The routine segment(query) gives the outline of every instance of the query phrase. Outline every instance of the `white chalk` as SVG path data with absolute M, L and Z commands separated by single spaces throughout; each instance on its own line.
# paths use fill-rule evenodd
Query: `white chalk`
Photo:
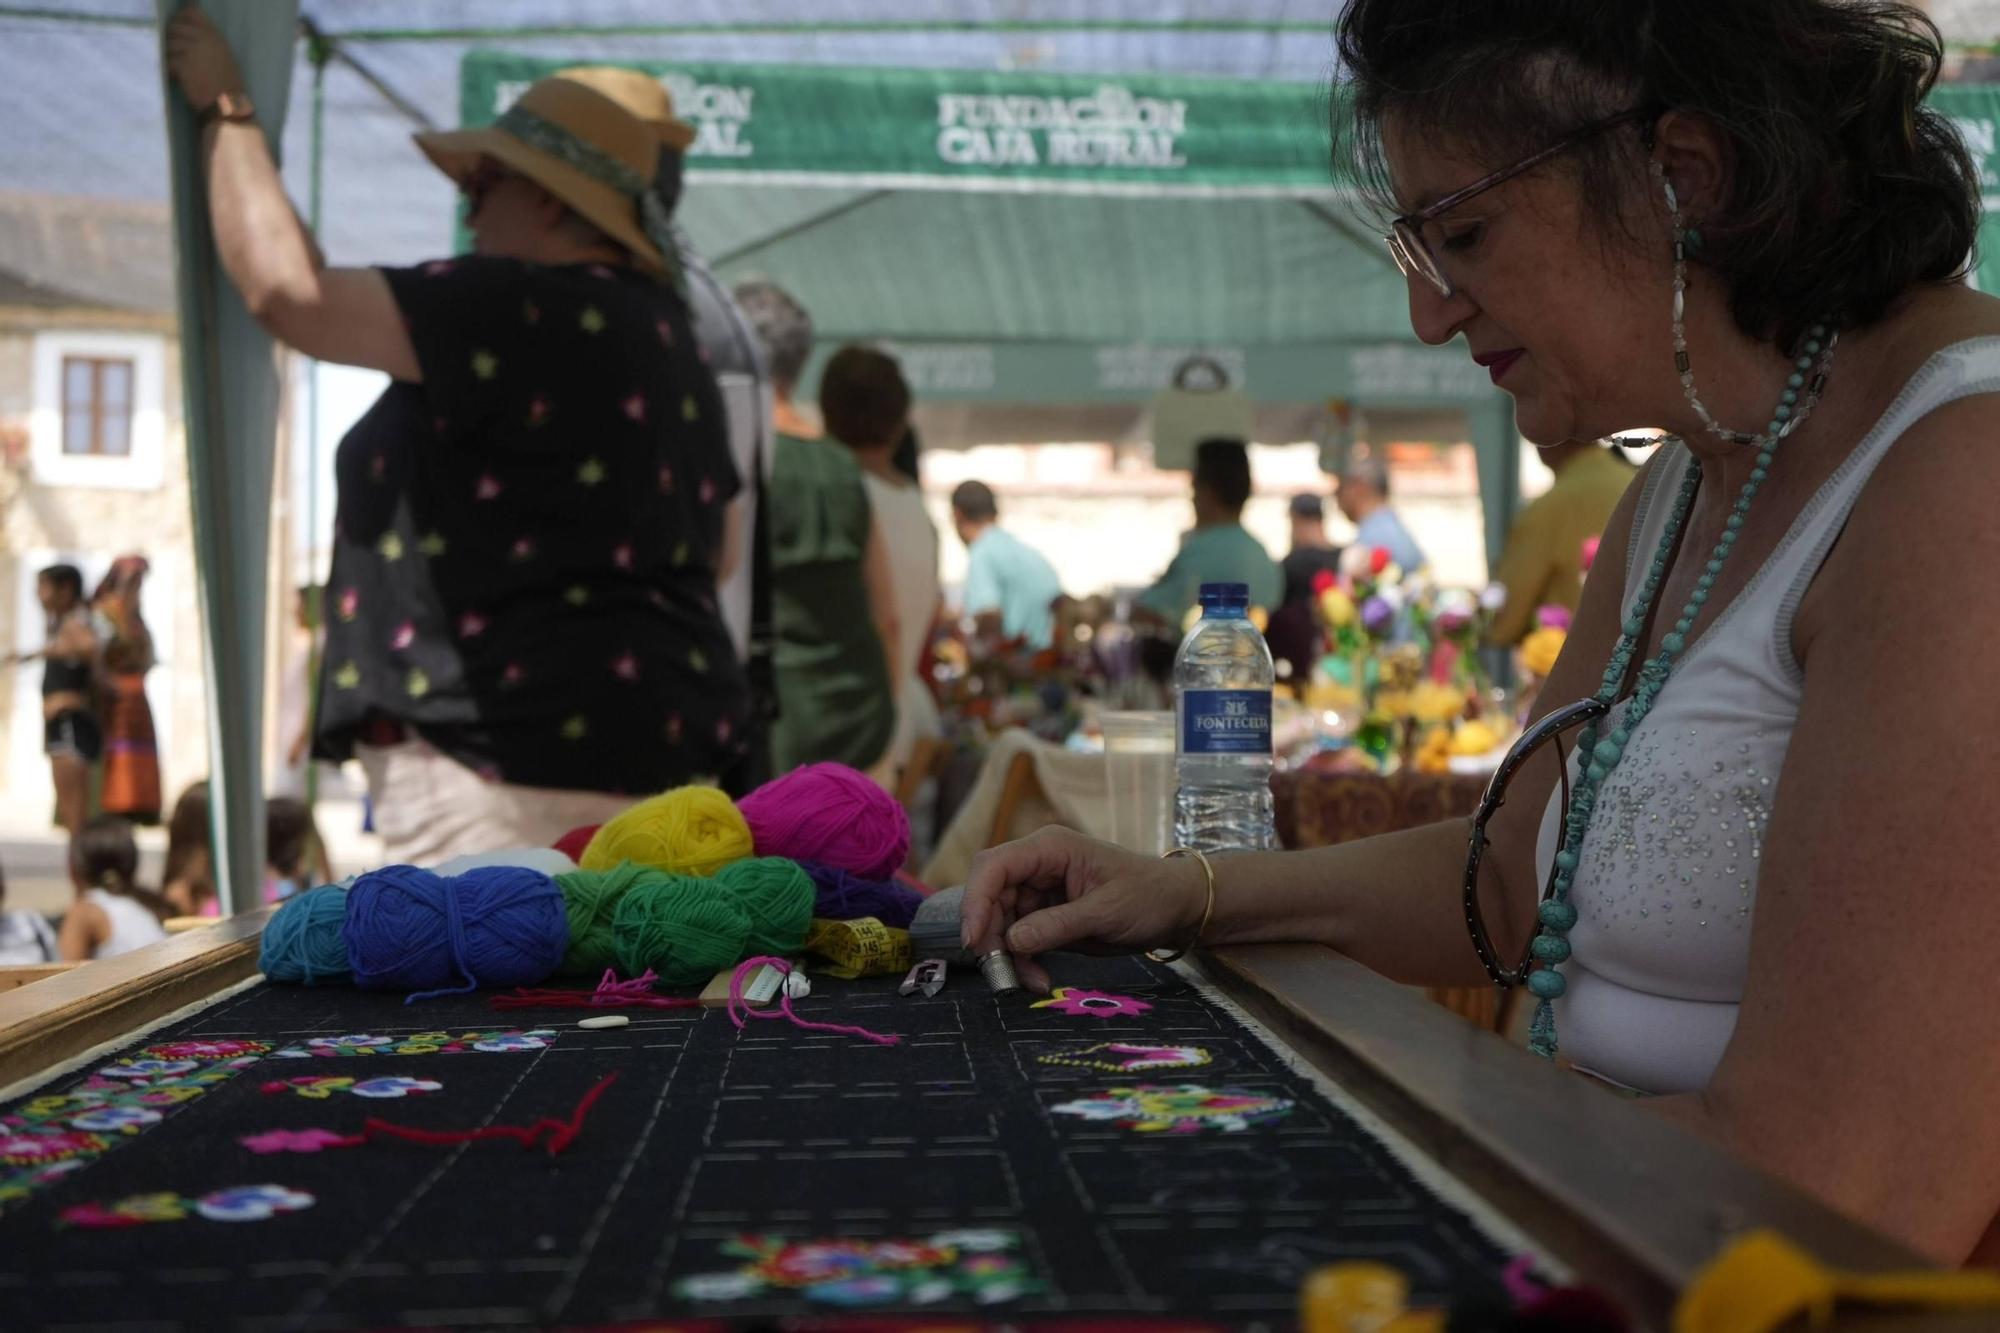
M 586 1029 L 604 1029 L 622 1027 L 630 1024 L 630 1017 L 623 1015 L 612 1014 L 593 1017 L 578 1021 L 578 1027 Z

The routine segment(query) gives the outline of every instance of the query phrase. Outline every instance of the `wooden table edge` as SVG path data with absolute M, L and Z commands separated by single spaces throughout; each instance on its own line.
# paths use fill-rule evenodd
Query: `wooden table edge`
M 133 951 L 0 992 L 0 1088 L 27 1079 L 256 974 L 262 927 L 275 909 L 266 907 L 171 936 Z

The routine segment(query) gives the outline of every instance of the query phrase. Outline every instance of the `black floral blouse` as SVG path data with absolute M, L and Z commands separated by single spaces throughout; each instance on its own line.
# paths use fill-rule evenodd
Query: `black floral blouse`
M 316 754 L 344 760 L 377 720 L 400 723 L 489 780 L 539 787 L 644 794 L 698 778 L 726 778 L 748 755 L 749 694 L 713 594 L 723 508 L 738 489 L 715 380 L 700 361 L 683 301 L 647 274 L 595 265 L 548 267 L 483 256 L 384 271 L 405 319 L 423 374 L 422 385 L 393 383 L 340 443 L 335 462 L 339 499 L 320 683 Z

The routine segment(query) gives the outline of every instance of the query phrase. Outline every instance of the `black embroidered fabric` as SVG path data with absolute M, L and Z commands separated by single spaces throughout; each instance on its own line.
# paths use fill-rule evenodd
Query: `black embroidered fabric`
M 258 984 L 0 1107 L 0 1161 L 25 1138 L 23 1117 L 108 1067 L 143 1060 L 254 1041 L 267 1049 L 145 1125 L 21 1196 L 22 1165 L 0 1164 L 0 1306 L 7 1329 L 83 1326 L 106 1330 L 428 1327 L 604 1327 L 657 1318 L 726 1321 L 726 1327 L 785 1327 L 793 1320 L 950 1313 L 1026 1326 L 1291 1328 L 1303 1279 L 1323 1264 L 1371 1258 L 1402 1270 L 1422 1303 L 1496 1307 L 1506 1253 L 1251 1031 L 1172 971 L 1135 959 L 1056 958 L 1057 983 L 1143 1001 L 1146 1011 L 1098 1017 L 1074 990 L 1067 1009 L 989 993 L 975 973 L 956 971 L 936 998 L 898 996 L 893 979 L 815 980 L 799 1016 L 901 1035 L 896 1047 L 759 1020 L 739 1034 L 721 1009 L 627 1009 L 628 1027 L 581 1031 L 579 1009 L 492 1010 L 483 994 L 406 1005 L 396 996 Z M 562 1156 L 500 1140 L 451 1147 L 395 1141 L 258 1155 L 239 1140 L 277 1130 L 358 1134 L 368 1117 L 437 1130 L 561 1120 L 610 1071 L 619 1073 Z M 1243 1113 L 1141 1130 L 1130 1115 L 1096 1119 L 1077 1112 L 1139 1085 L 1219 1093 Z M 824 1251 L 782 1251 L 783 1243 L 835 1239 L 931 1245 L 893 1273 L 871 1268 L 844 1285 L 784 1284 Z M 192 1205 L 213 1191 L 260 1184 L 311 1205 L 256 1221 L 211 1220 Z M 300 1094 L 298 1078 L 415 1079 L 443 1086 L 398 1098 Z M 1120 1073 L 1110 1044 L 1200 1048 L 1198 1065 Z M 107 1226 L 77 1223 L 149 1194 L 179 1201 L 180 1219 Z M 337 1036 L 388 1039 L 389 1053 L 280 1057 Z M 538 1029 L 555 1035 L 471 1050 L 465 1035 Z M 755 1272 L 742 1238 L 763 1236 L 767 1265 Z M 940 1246 L 965 1252 L 939 1266 Z

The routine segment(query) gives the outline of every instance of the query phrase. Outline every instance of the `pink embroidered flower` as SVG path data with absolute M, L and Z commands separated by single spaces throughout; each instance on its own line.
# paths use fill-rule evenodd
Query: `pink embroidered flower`
M 465 612 L 459 619 L 457 631 L 460 638 L 474 638 L 483 633 L 489 624 L 486 618 L 477 612 Z
M 119 1228 L 143 1225 L 148 1219 L 95 1204 L 82 1204 L 65 1208 L 59 1215 L 59 1224 L 66 1226 L 79 1226 L 93 1228 Z
M 531 537 L 524 536 L 515 540 L 510 551 L 511 558 L 516 561 L 525 561 L 533 559 L 537 549 L 536 544 Z
M 634 551 L 630 542 L 622 542 L 612 548 L 611 557 L 612 562 L 616 568 L 629 571 L 633 568 L 634 558 Z
M 552 413 L 552 405 L 546 395 L 537 393 L 530 401 L 528 411 L 527 424 L 532 427 L 542 425 Z
M 301 1130 L 276 1129 L 239 1138 L 239 1144 L 256 1154 L 265 1155 L 285 1152 L 302 1153 L 316 1153 L 328 1147 L 354 1146 L 356 1139 L 319 1128 L 309 1128 Z
M 1073 1016 L 1088 1016 L 1103 1018 L 1139 1016 L 1151 1009 L 1151 1004 L 1132 997 L 1117 995 L 1094 990 L 1057 986 L 1048 999 L 1035 1002 L 1029 1007 L 1050 1009 Z
M 490 474 L 481 474 L 475 485 L 475 499 L 479 501 L 488 501 L 498 498 L 503 489 L 501 482 Z
M 148 1054 L 161 1059 L 198 1059 L 227 1060 L 246 1055 L 262 1054 L 269 1049 L 265 1043 L 243 1040 L 191 1040 L 161 1044 L 147 1048 Z
M 525 679 L 525 670 L 519 663 L 509 663 L 504 669 L 501 676 L 501 686 L 510 688 L 519 686 Z
M 390 639 L 390 646 L 393 651 L 400 651 L 406 649 L 413 643 L 416 636 L 414 623 L 410 621 L 405 621 L 397 627 Z
M 671 349 L 675 344 L 675 339 L 671 326 L 666 320 L 656 321 L 656 332 L 662 345 Z
M 636 654 L 627 651 L 612 660 L 611 667 L 613 674 L 626 681 L 637 681 L 639 677 L 639 662 Z
M 659 490 L 664 494 L 672 494 L 674 487 L 674 475 L 670 466 L 662 465 L 658 471 L 658 480 Z
M 717 489 L 712 478 L 704 477 L 698 489 L 699 500 L 703 505 L 712 504 L 716 495 Z
M 337 599 L 337 611 L 343 621 L 353 621 L 358 613 L 359 597 L 357 589 L 350 587 L 341 590 Z
M 436 277 L 443 276 L 451 272 L 455 266 L 452 260 L 438 260 L 426 263 L 423 267 L 423 274 L 428 277 Z
M 0 1163 L 23 1166 L 37 1166 L 100 1153 L 108 1146 L 108 1141 L 94 1133 L 78 1131 L 0 1133 Z
M 731 737 L 733 730 L 730 720 L 726 717 L 718 720 L 715 729 L 715 733 L 718 743 L 726 743 Z
M 645 419 L 647 408 L 647 403 L 644 394 L 634 392 L 622 401 L 621 408 L 628 419 L 636 423 L 642 423 Z

